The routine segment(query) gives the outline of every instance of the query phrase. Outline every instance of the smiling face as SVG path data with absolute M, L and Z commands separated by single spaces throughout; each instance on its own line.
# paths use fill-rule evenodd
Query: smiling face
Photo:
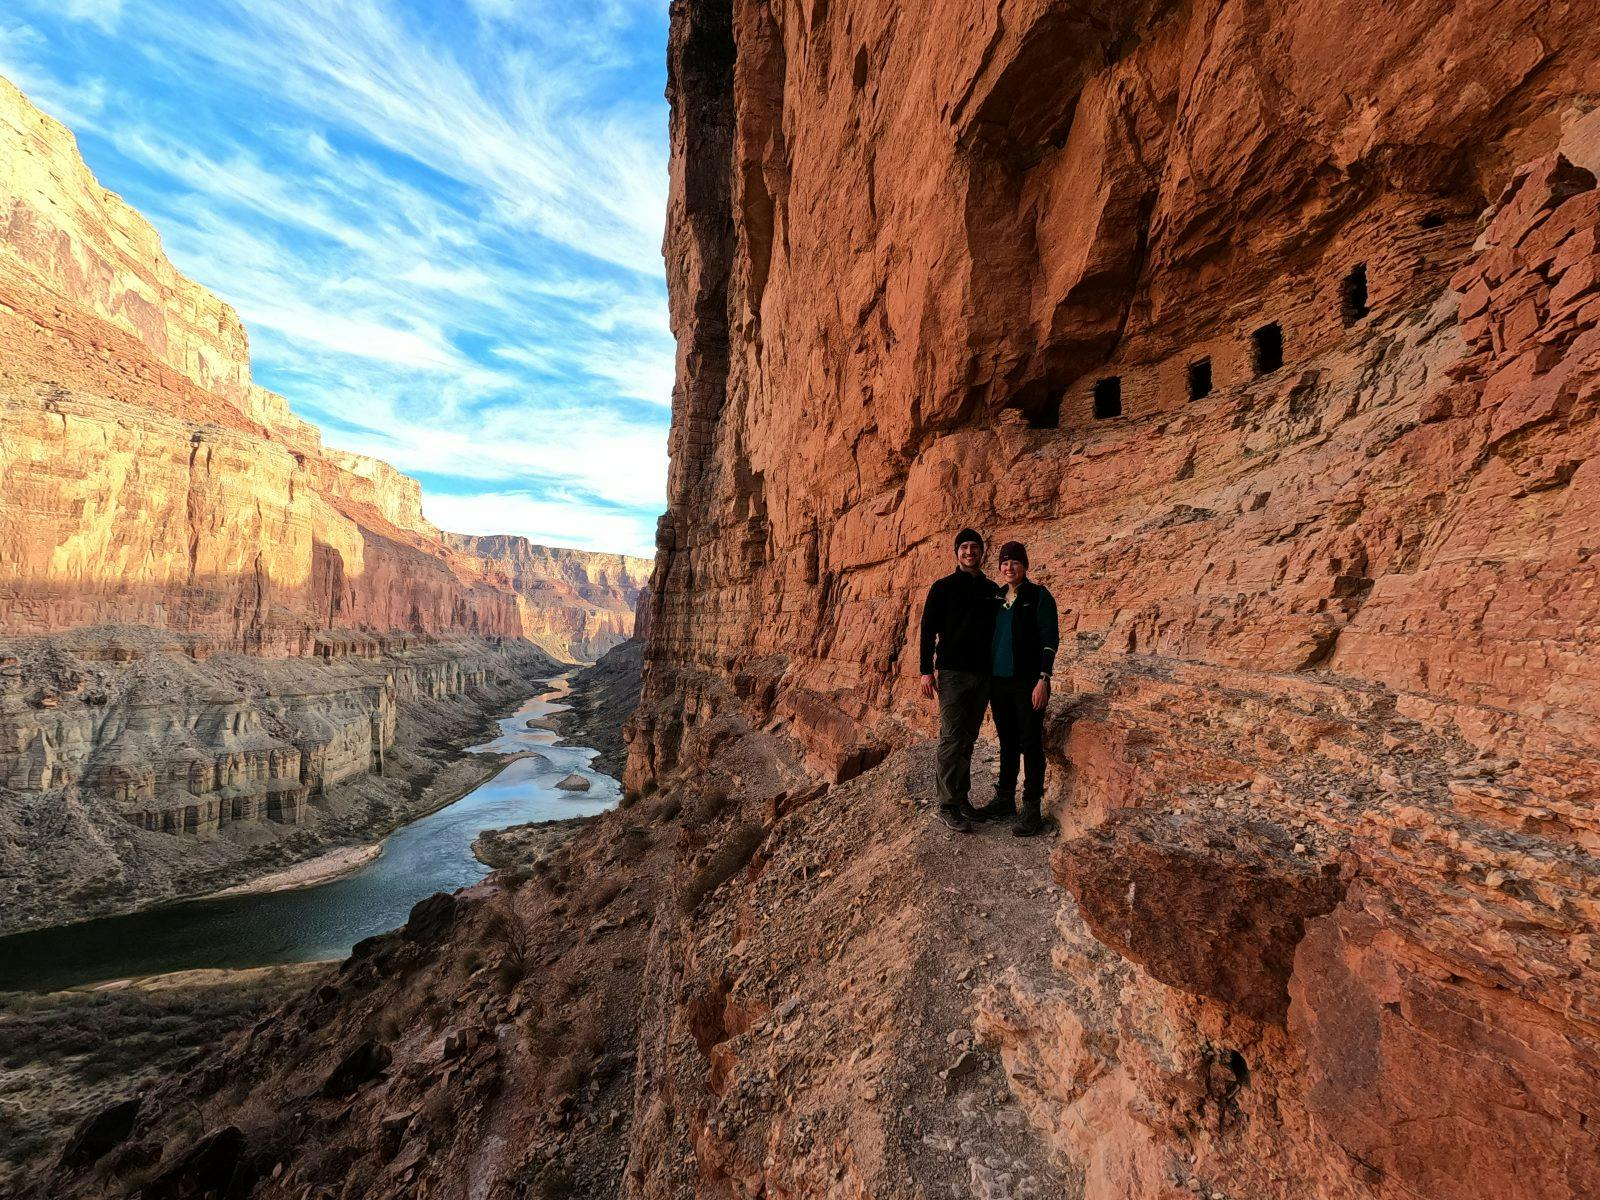
M 970 572 L 976 572 L 980 569 L 984 556 L 984 548 L 982 542 L 972 541 L 965 541 L 958 546 L 956 552 L 958 566 L 963 570 Z
M 999 566 L 999 577 L 1009 587 L 1014 587 L 1027 578 L 1027 566 L 1019 560 L 1011 558 L 1001 559 Z

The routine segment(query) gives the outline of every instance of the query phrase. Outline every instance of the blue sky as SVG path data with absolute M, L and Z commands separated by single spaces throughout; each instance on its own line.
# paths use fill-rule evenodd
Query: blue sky
M 660 246 L 667 185 L 666 0 L 653 0 L 8 0 L 0 14 L 0 71 L 75 132 L 91 170 L 154 222 L 175 265 L 237 307 L 250 331 L 256 378 L 322 427 L 328 444 L 379 456 L 423 481 L 428 516 L 453 531 L 520 533 L 542 543 L 652 554 L 654 519 L 663 508 L 673 359 Z

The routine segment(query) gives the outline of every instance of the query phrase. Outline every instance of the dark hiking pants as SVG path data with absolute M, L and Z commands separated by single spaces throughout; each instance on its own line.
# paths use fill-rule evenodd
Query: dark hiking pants
M 1032 691 L 1038 680 L 1023 678 L 994 678 L 991 682 L 991 708 L 999 744 L 999 759 L 996 798 L 1015 797 L 1020 763 L 1025 769 L 1023 804 L 1037 804 L 1042 797 L 1045 761 L 1042 747 L 1043 713 L 1032 707 Z
M 941 729 L 938 751 L 938 790 L 941 806 L 957 807 L 968 802 L 972 756 L 989 696 L 989 677 L 985 674 L 940 669 L 937 674 Z

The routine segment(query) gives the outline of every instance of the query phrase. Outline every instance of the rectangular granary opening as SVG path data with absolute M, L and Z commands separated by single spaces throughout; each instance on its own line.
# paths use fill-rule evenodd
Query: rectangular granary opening
M 1368 300 L 1368 285 L 1366 264 L 1355 265 L 1342 280 L 1340 293 L 1342 321 L 1347 326 L 1351 326 L 1366 317 L 1370 311 Z
M 1252 335 L 1252 362 L 1256 375 L 1263 375 L 1276 370 L 1282 366 L 1284 361 L 1283 333 L 1280 325 L 1275 322 L 1259 327 Z
M 1189 363 L 1187 368 L 1188 394 L 1190 400 L 1200 399 L 1210 394 L 1213 389 L 1212 363 L 1209 357 Z
M 1096 419 L 1107 419 L 1120 417 L 1122 413 L 1121 380 L 1116 375 L 1098 380 L 1093 386 L 1093 414 Z

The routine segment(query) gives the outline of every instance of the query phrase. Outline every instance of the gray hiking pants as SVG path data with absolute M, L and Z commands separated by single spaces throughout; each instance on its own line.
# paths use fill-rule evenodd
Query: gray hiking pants
M 939 670 L 937 676 L 941 728 L 938 750 L 938 791 L 941 806 L 955 807 L 968 802 L 972 755 L 989 698 L 990 680 L 988 675 L 961 671 Z

